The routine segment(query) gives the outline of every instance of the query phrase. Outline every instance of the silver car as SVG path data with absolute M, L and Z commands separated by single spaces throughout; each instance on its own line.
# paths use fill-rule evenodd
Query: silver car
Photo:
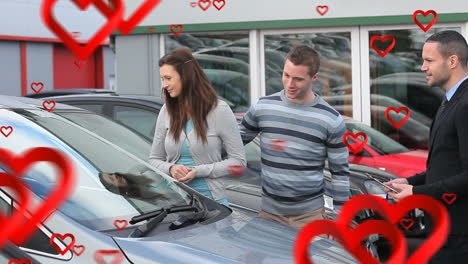
M 73 163 L 77 178 L 73 193 L 66 202 L 45 220 L 34 235 L 21 248 L 42 263 L 96 263 L 95 256 L 100 250 L 113 250 L 123 258 L 122 263 L 259 263 L 293 263 L 293 245 L 298 231 L 294 228 L 228 208 L 204 197 L 185 185 L 158 171 L 143 160 L 101 137 L 52 112 L 45 111 L 32 104 L 19 102 L 15 97 L 0 96 L 0 126 L 10 126 L 14 129 L 8 137 L 1 135 L 1 148 L 11 151 L 17 155 L 35 147 L 46 147 L 58 150 L 66 155 Z M 41 203 L 56 185 L 56 170 L 50 163 L 40 162 L 32 165 L 22 178 L 34 194 L 35 203 Z M 356 263 L 354 259 L 335 242 L 318 237 L 310 247 L 310 255 L 316 263 Z M 75 245 L 86 247 L 81 255 L 66 249 L 62 255 L 49 242 L 52 234 L 73 234 L 76 239 Z M 0 186 L 0 209 L 10 212 L 16 205 L 14 192 Z M 55 238 L 54 242 L 64 251 L 69 242 Z M 0 164 L 0 172 L 9 172 L 8 164 Z M 126 221 L 131 223 L 123 229 L 115 221 Z M 117 177 L 126 184 L 121 185 L 111 180 Z

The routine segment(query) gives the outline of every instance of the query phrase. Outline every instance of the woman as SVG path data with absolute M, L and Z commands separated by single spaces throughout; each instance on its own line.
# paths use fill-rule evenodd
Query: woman
M 228 205 L 222 177 L 229 175 L 229 169 L 235 166 L 246 166 L 245 154 L 236 119 L 228 105 L 223 101 L 219 100 L 215 91 L 199 64 L 188 49 L 176 49 L 159 60 L 160 74 L 163 84 L 163 92 L 165 99 L 165 104 L 160 111 L 157 122 L 149 162 L 160 170 L 185 183 L 202 194 L 223 204 Z M 222 153 L 223 147 L 227 153 L 227 159 L 222 160 Z

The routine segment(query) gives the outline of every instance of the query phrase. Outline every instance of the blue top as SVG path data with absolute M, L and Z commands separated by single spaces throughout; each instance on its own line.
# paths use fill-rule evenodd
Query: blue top
M 212 194 L 204 178 L 195 177 L 191 181 L 186 184 L 198 192 L 209 198 L 213 199 Z M 189 168 L 193 168 L 197 165 L 193 159 L 187 144 L 186 139 L 184 139 L 181 150 L 181 154 L 180 157 L 175 164 L 181 164 Z M 193 123 L 191 119 L 188 119 L 186 126 L 186 133 L 187 135 L 192 132 L 193 128 Z M 220 202 L 227 205 L 227 200 L 221 199 L 221 200 L 217 202 Z
M 466 76 L 462 79 L 451 88 L 446 94 L 447 101 L 450 101 L 451 97 L 454 95 L 458 88 L 461 84 L 461 83 L 467 79 L 468 79 L 468 76 Z

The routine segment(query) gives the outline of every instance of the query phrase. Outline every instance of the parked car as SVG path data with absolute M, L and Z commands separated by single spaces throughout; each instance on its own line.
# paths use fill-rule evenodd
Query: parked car
M 80 89 L 65 89 L 46 91 L 42 91 L 38 93 L 33 93 L 25 95 L 25 97 L 34 98 L 40 98 L 54 96 L 68 95 L 81 94 L 107 94 L 109 95 L 116 94 L 116 92 L 112 90 L 106 89 L 96 89 L 86 88 L 82 88 Z
M 293 263 L 292 246 L 298 231 L 294 228 L 247 214 L 247 211 L 233 210 L 205 197 L 182 183 L 176 181 L 124 149 L 55 113 L 41 109 L 40 103 L 33 104 L 34 99 L 0 96 L 0 118 L 3 126 L 12 126 L 13 132 L 2 141 L 1 148 L 18 154 L 35 147 L 46 147 L 58 150 L 69 158 L 75 169 L 77 180 L 72 194 L 63 205 L 44 222 L 29 242 L 20 248 L 47 264 L 70 263 L 94 263 L 93 254 L 97 249 L 116 250 L 125 256 L 123 263 L 259 263 Z M 55 185 L 55 169 L 50 163 L 41 162 L 31 167 L 22 178 L 34 194 L 34 203 L 40 203 Z M 316 263 L 357 263 L 336 242 L 319 237 L 311 246 L 310 253 Z M 62 255 L 47 242 L 53 234 L 71 233 L 75 236 L 77 245 L 86 245 L 86 250 L 79 257 L 70 249 Z M 139 192 L 133 191 L 131 196 L 106 182 L 106 177 L 116 173 L 133 176 L 146 182 L 134 182 L 134 186 Z M 9 189 L 0 187 L 0 208 L 4 211 L 12 210 L 16 195 Z M 144 216 L 146 221 L 118 230 L 115 221 L 129 220 Z M 0 164 L 0 172 L 8 172 L 8 166 Z M 65 243 L 57 241 L 62 250 L 66 247 Z M 168 213 L 167 218 L 160 215 L 162 211 Z M 185 210 L 196 211 L 196 215 Z M 57 109 L 63 107 L 57 104 Z
M 349 161 L 352 163 L 359 164 L 376 168 L 387 171 L 401 177 L 408 177 L 426 170 L 426 163 L 428 154 L 428 150 L 411 150 L 384 134 L 363 123 L 346 116 L 343 116 L 347 130 L 355 134 L 360 132 L 364 132 L 368 139 L 361 152 L 355 154 L 351 152 L 349 154 Z M 360 144 L 363 139 L 356 139 L 348 138 L 348 142 L 351 144 L 358 140 Z

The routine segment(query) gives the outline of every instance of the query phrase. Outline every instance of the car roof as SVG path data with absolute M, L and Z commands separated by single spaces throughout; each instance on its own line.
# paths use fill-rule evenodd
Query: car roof
M 0 95 L 0 108 L 13 109 L 45 109 L 42 105 L 44 101 L 45 100 L 24 97 L 10 96 L 4 95 Z M 85 111 L 85 110 L 75 107 L 59 103 L 57 103 L 53 110 L 70 110 Z
M 108 89 L 102 89 L 82 88 L 78 88 L 76 89 L 64 89 L 47 91 L 43 91 L 37 94 L 33 93 L 25 95 L 25 97 L 34 98 L 41 98 L 53 96 L 67 95 L 76 94 L 116 94 L 116 92 L 112 90 Z
M 65 102 L 69 101 L 88 100 L 101 100 L 103 99 L 107 101 L 127 101 L 138 100 L 138 101 L 153 105 L 163 105 L 164 101 L 159 97 L 155 96 L 141 95 L 122 95 L 118 94 L 106 95 L 83 94 L 71 95 L 56 96 L 44 98 L 45 99 L 55 100 Z

